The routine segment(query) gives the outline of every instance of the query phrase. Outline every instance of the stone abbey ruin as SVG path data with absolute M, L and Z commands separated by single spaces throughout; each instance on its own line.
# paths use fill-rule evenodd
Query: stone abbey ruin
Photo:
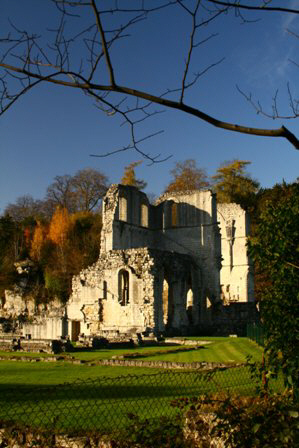
M 169 193 L 162 195 L 155 205 L 150 204 L 146 194 L 131 186 L 111 185 L 103 201 L 103 224 L 101 234 L 101 251 L 98 261 L 73 278 L 71 295 L 65 305 L 55 301 L 49 304 L 36 306 L 12 291 L 6 291 L 6 296 L 0 310 L 0 317 L 14 317 L 26 311 L 29 318 L 20 325 L 21 335 L 31 339 L 59 339 L 67 337 L 75 342 L 81 334 L 86 338 L 119 338 L 131 335 L 196 334 L 228 334 L 232 333 L 243 334 L 247 323 L 256 319 L 253 285 L 253 269 L 248 256 L 246 243 L 249 232 L 249 216 L 238 204 L 217 204 L 216 196 L 210 190 Z

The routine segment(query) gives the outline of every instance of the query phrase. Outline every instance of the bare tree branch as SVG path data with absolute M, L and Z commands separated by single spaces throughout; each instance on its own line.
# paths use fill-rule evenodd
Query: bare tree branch
M 289 106 L 292 113 L 287 115 L 279 113 L 278 99 L 278 95 L 279 91 L 277 89 L 272 100 L 272 113 L 266 112 L 260 102 L 260 101 L 253 99 L 253 95 L 251 93 L 247 94 L 237 85 L 236 87 L 238 91 L 250 104 L 255 110 L 257 114 L 260 114 L 268 118 L 275 119 L 293 119 L 299 117 L 299 100 L 294 99 L 293 94 L 292 96 L 291 89 L 289 83 L 287 83 L 287 90 L 289 101 Z
M 299 14 L 299 10 L 288 8 L 280 7 L 276 7 L 266 6 L 265 4 L 261 6 L 255 6 L 242 4 L 237 0 L 234 3 L 217 0 L 207 0 L 211 3 L 223 6 L 229 7 L 233 7 L 239 9 L 252 10 L 261 12 L 265 11 L 282 12 L 290 13 Z
M 96 6 L 95 1 L 96 0 L 91 0 L 91 5 L 95 15 L 96 19 L 97 26 L 99 30 L 101 37 L 102 45 L 104 54 L 105 54 L 106 61 L 110 76 L 110 82 L 112 86 L 115 86 L 115 82 L 114 73 L 108 48 L 106 40 L 105 35 L 101 22 L 100 18 L 100 14 Z
M 200 0 L 198 0 L 194 9 L 194 11 L 189 10 L 182 2 L 183 1 L 179 0 L 178 3 L 191 15 L 192 21 L 192 30 L 190 36 L 190 41 L 188 54 L 187 59 L 185 64 L 185 68 L 182 81 L 182 86 L 181 91 L 180 102 L 183 103 L 184 96 L 186 85 L 186 80 L 190 65 L 192 54 L 193 51 L 195 47 L 194 42 L 195 34 L 197 25 L 196 20 L 196 15 L 200 4 Z
M 42 80 L 46 82 L 68 87 L 84 90 L 88 90 L 116 92 L 140 98 L 174 109 L 181 111 L 194 116 L 216 127 L 235 132 L 267 137 L 281 137 L 285 138 L 297 149 L 299 149 L 299 140 L 288 129 L 283 126 L 279 128 L 275 129 L 255 128 L 222 121 L 207 114 L 200 110 L 176 101 L 169 100 L 165 98 L 158 97 L 154 95 L 124 86 L 112 85 L 102 85 L 90 83 L 86 80 L 82 82 L 69 82 L 54 78 L 59 74 L 70 75 L 82 79 L 82 77 L 75 73 L 69 72 L 61 72 L 52 74 L 47 77 L 43 77 L 38 74 L 30 72 L 26 69 L 15 67 L 1 63 L 0 66 L 14 72 L 22 73 L 36 79 Z
M 193 65 L 193 56 L 195 51 L 218 33 L 197 37 L 199 32 L 231 8 L 264 11 L 273 11 L 298 13 L 299 11 L 286 8 L 270 7 L 264 2 L 262 7 L 255 7 L 248 5 L 241 5 L 238 1 L 229 2 L 214 0 L 194 0 L 193 4 L 182 0 L 161 0 L 158 5 L 141 1 L 136 8 L 136 1 L 132 8 L 120 7 L 117 1 L 108 9 L 100 11 L 97 0 L 82 1 L 78 0 L 51 0 L 58 8 L 60 19 L 56 28 L 47 30 L 52 36 L 51 42 L 47 41 L 45 50 L 40 36 L 26 32 L 11 24 L 13 32 L 0 41 L 4 48 L 0 61 L 3 72 L 0 76 L 0 115 L 13 105 L 18 99 L 38 84 L 44 83 L 76 89 L 91 97 L 98 108 L 109 116 L 114 115 L 120 116 L 123 124 L 127 124 L 130 130 L 130 141 L 128 145 L 105 154 L 114 154 L 118 152 L 133 149 L 153 163 L 161 161 L 160 154 L 153 156 L 142 150 L 141 143 L 163 132 L 150 132 L 147 136 L 137 137 L 136 126 L 146 120 L 162 111 L 151 110 L 154 104 L 189 114 L 218 128 L 251 135 L 285 138 L 298 150 L 299 142 L 296 136 L 283 126 L 277 129 L 255 128 L 220 120 L 196 107 L 185 104 L 186 90 L 195 85 L 201 76 L 222 62 L 223 57 L 190 75 Z M 145 90 L 139 90 L 116 82 L 111 56 L 111 48 L 114 43 L 127 36 L 131 27 L 163 9 L 176 6 L 191 17 L 189 40 L 185 62 L 179 88 L 169 89 L 162 95 Z M 278 110 L 278 91 L 274 95 L 271 114 L 266 113 L 258 102 L 254 101 L 251 94 L 247 95 L 239 89 L 240 93 L 250 102 L 257 112 L 272 118 L 292 118 L 287 116 L 280 117 Z M 69 36 L 68 21 L 73 20 L 80 24 L 80 15 L 75 14 L 80 7 L 85 11 L 91 10 L 94 23 L 89 23 L 90 19 L 82 21 L 82 26 Z M 299 102 L 294 98 L 288 85 L 289 103 L 293 117 L 298 116 Z M 80 50 L 85 49 L 83 56 L 72 49 L 78 41 Z M 104 68 L 108 71 L 109 82 L 102 81 Z M 106 18 L 113 18 L 117 15 L 123 19 L 110 23 Z M 136 98 L 136 103 L 132 105 L 130 98 Z M 207 9 L 207 3 L 217 5 Z M 171 93 L 174 99 L 165 98 Z M 105 28 L 106 21 L 110 28 Z

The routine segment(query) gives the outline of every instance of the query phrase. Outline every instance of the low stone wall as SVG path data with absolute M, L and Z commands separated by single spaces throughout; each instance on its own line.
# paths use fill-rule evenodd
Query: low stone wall
M 165 338 L 164 342 L 166 343 L 164 344 L 175 344 L 191 346 L 197 346 L 206 345 L 211 343 L 211 341 L 200 340 L 182 339 L 169 338 Z
M 189 363 L 165 361 L 126 360 L 122 359 L 109 359 L 89 362 L 85 360 L 81 360 L 69 358 L 63 356 L 39 357 L 11 356 L 13 357 L 0 357 L 0 361 L 11 361 L 30 362 L 34 363 L 39 362 L 50 362 L 63 361 L 74 364 L 83 364 L 89 366 L 114 366 L 137 367 L 146 367 L 160 369 L 183 369 L 188 370 L 192 369 L 201 370 L 212 370 L 218 368 L 226 368 L 239 367 L 245 365 L 245 363 L 234 363 L 230 364 L 210 362 L 193 362 Z
M 51 433 L 44 431 L 34 431 L 29 428 L 20 428 L 16 426 L 12 426 L 11 428 L 0 428 L 0 446 L 8 448 L 28 448 L 36 446 L 46 448 L 113 448 L 118 438 L 112 435 L 101 435 L 94 432 L 89 433 L 86 431 L 85 435 L 56 434 L 52 430 Z M 196 447 L 224 448 L 225 445 L 222 439 L 218 437 L 211 437 L 211 431 L 214 425 L 214 414 L 210 414 L 194 413 L 193 419 L 188 416 L 185 421 L 183 432 L 186 445 Z M 202 423 L 200 432 L 197 430 L 200 422 Z
M 4 428 L 0 429 L 0 447 L 13 448 L 27 448 L 36 446 L 44 448 L 84 448 L 88 447 L 101 448 L 112 448 L 112 444 L 107 436 L 99 437 L 96 433 L 92 436 L 87 434 L 82 436 L 73 436 L 66 434 L 58 434 L 39 431 L 34 431 L 28 428 L 10 427 L 12 428 Z
M 252 302 L 231 303 L 227 306 L 223 306 L 219 309 L 214 310 L 212 314 L 213 326 L 213 336 L 227 336 L 231 334 L 236 334 L 243 337 L 246 336 L 246 328 L 248 323 L 257 322 L 259 317 L 259 315 L 256 307 L 256 303 Z
M 112 360 L 106 360 L 98 361 L 95 363 L 89 363 L 90 365 L 94 364 L 95 365 L 122 366 L 141 367 L 146 367 L 162 369 L 183 369 L 212 370 L 216 368 L 226 368 L 234 366 L 238 367 L 246 364 L 245 363 L 231 364 L 218 363 L 208 362 L 197 362 L 187 363 L 181 362 L 159 361 L 130 360 L 122 360 L 114 359 Z M 76 363 L 76 361 L 73 362 Z M 82 361 L 79 362 L 82 363 Z
M 20 351 L 37 353 L 41 352 L 50 353 L 58 353 L 62 351 L 64 346 L 66 342 L 59 340 L 54 340 L 42 339 L 38 340 L 34 339 L 26 339 L 14 336 L 5 336 L 0 338 L 0 350 L 9 352 L 14 351 Z

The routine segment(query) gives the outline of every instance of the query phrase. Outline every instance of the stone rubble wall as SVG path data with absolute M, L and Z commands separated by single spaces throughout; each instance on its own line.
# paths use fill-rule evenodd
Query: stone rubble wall
M 81 272 L 78 276 L 74 277 L 72 287 L 73 293 L 68 304 L 67 315 L 70 320 L 83 320 L 82 331 L 87 335 L 91 334 L 104 335 L 108 332 L 114 333 L 143 332 L 148 330 L 152 331 L 164 329 L 162 314 L 162 298 L 163 276 L 161 277 L 166 265 L 175 282 L 180 278 L 186 278 L 192 263 L 192 258 L 178 253 L 175 257 L 172 253 L 146 248 L 138 249 L 129 249 L 125 251 L 111 251 L 102 255 L 93 266 Z M 123 270 L 128 270 L 130 289 L 129 293 L 130 301 L 125 307 L 119 303 L 119 274 Z M 182 310 L 186 315 L 186 305 L 182 305 Z M 89 306 L 91 313 L 86 313 Z M 177 316 L 178 321 L 184 317 Z M 107 286 L 105 299 L 105 283 Z
M 34 299 L 29 297 L 25 297 L 17 290 L 14 291 L 6 290 L 4 303 L 0 310 L 0 317 L 6 319 L 15 319 L 18 323 L 18 327 L 17 329 L 21 336 L 25 336 L 30 335 L 31 338 L 38 339 L 58 339 L 65 336 L 65 305 L 58 300 L 54 300 L 46 304 L 36 304 Z
M 111 331 L 127 332 L 130 328 L 136 332 L 144 332 L 147 327 L 154 328 L 154 296 L 153 292 L 154 282 L 151 270 L 154 263 L 148 248 L 124 250 L 105 252 L 93 266 L 83 271 L 73 279 L 72 288 L 72 295 L 68 304 L 68 318 L 73 319 L 84 320 L 91 325 L 84 327 L 86 334 L 98 334 L 102 331 Z M 129 272 L 129 303 L 123 307 L 119 302 L 119 273 L 122 269 Z M 105 283 L 106 285 L 106 298 L 105 295 Z
M 221 238 L 222 267 L 220 273 L 220 279 L 222 300 L 226 304 L 233 302 L 250 302 L 254 301 L 253 271 L 253 267 L 247 251 L 247 237 L 249 233 L 250 222 L 248 213 L 237 204 L 218 204 L 217 208 L 219 224 L 220 224 Z
M 117 367 L 121 366 L 130 367 L 138 367 L 143 368 L 145 367 L 159 369 L 179 369 L 188 370 L 211 371 L 217 369 L 224 369 L 229 368 L 242 367 L 246 363 L 233 363 L 229 364 L 227 363 L 205 362 L 189 362 L 191 363 L 184 362 L 162 361 L 154 361 L 123 359 L 107 359 L 89 362 L 90 361 L 75 359 L 66 359 L 62 356 L 54 357 L 33 357 L 35 358 L 27 357 L 15 356 L 8 359 L 17 362 L 28 362 L 32 363 L 41 362 L 59 362 L 64 361 L 76 365 L 85 365 L 90 367 L 99 366 L 113 366 Z M 4 360 L 7 361 L 8 357 L 0 356 L 0 360 Z
M 48 339 L 42 340 L 31 340 L 14 337 L 10 337 L 3 335 L 0 339 L 0 350 L 9 352 L 14 351 L 20 351 L 36 353 L 41 352 L 49 353 L 53 353 L 53 342 Z M 17 360 L 28 361 L 29 357 L 0 357 L 0 360 L 7 360 L 7 359 L 15 361 Z M 43 358 L 36 358 L 32 358 L 35 363 L 37 359 L 42 360 Z

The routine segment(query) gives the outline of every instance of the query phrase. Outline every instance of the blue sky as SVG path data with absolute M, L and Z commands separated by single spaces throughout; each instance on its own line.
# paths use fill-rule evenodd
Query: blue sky
M 91 158 L 88 154 L 101 154 L 129 144 L 129 129 L 116 117 L 109 117 L 96 109 L 91 100 L 79 92 L 55 86 L 41 85 L 24 96 L 0 118 L 0 214 L 8 203 L 15 201 L 17 197 L 28 194 L 37 199 L 43 198 L 47 188 L 56 175 L 75 174 L 78 170 L 89 167 L 103 171 L 114 184 L 120 181 L 125 166 L 142 158 L 132 150 L 105 158 Z M 199 79 L 198 83 L 187 93 L 185 102 L 219 119 L 249 126 L 277 128 L 284 124 L 299 137 L 299 120 L 271 120 L 258 115 L 236 89 L 236 85 L 247 92 L 251 92 L 271 113 L 271 101 L 277 88 L 281 114 L 289 114 L 287 90 L 288 81 L 295 98 L 298 97 L 298 81 L 299 69 L 289 60 L 297 60 L 299 40 L 287 33 L 287 27 L 298 34 L 299 16 L 274 13 L 246 13 L 246 19 L 262 19 L 255 23 L 243 23 L 231 13 L 200 30 L 199 40 L 204 39 L 211 33 L 219 34 L 197 50 L 192 61 L 191 72 L 200 71 L 224 57 L 224 61 Z M 209 175 L 213 175 L 222 162 L 236 158 L 252 161 L 248 171 L 266 188 L 284 180 L 291 183 L 299 176 L 299 153 L 285 140 L 238 134 L 214 128 L 196 118 L 178 111 L 165 110 L 144 122 L 138 133 L 140 137 L 161 130 L 163 134 L 146 141 L 142 149 L 152 154 L 173 155 L 167 162 L 151 165 L 145 160 L 137 170 L 137 175 L 148 182 L 147 192 L 159 195 L 170 181 L 170 172 L 175 162 L 191 158 L 196 160 L 198 166 L 206 169 Z M 180 85 L 188 41 L 189 17 L 177 6 L 153 15 L 132 29 L 130 37 L 122 40 L 114 47 L 111 56 L 117 82 L 124 85 L 157 94 Z M 33 29 L 38 33 L 57 25 L 56 8 L 47 0 L 0 0 L 0 35 L 4 36 L 9 28 L 8 16 L 19 28 Z M 272 1 L 273 5 L 281 5 L 299 8 L 299 1 Z M 71 19 L 69 31 L 75 28 L 80 21 Z M 79 57 L 82 47 L 77 47 L 75 55 Z M 112 5 L 112 1 L 102 1 L 103 5 Z M 107 79 L 104 73 L 101 82 Z

